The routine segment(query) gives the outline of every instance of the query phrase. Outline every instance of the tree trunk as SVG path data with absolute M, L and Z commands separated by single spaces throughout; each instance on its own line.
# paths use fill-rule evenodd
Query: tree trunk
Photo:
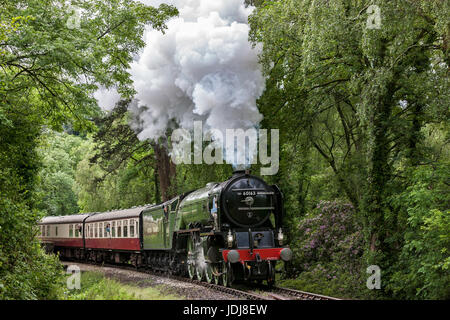
M 175 178 L 176 174 L 176 168 L 169 155 L 166 148 L 163 144 L 155 143 L 153 145 L 154 152 L 155 150 L 156 165 L 159 183 L 159 188 L 161 196 L 163 202 L 173 198 L 176 194 Z
M 388 249 L 385 242 L 385 235 L 388 227 L 385 221 L 385 216 L 388 209 L 386 203 L 387 185 L 390 179 L 392 171 L 389 164 L 389 136 L 390 120 L 393 102 L 393 93 L 394 83 L 386 83 L 386 92 L 378 97 L 374 96 L 372 110 L 371 128 L 370 133 L 371 146 L 369 152 L 368 188 L 365 200 L 365 213 L 368 221 L 369 241 L 369 248 L 371 252 L 384 252 Z

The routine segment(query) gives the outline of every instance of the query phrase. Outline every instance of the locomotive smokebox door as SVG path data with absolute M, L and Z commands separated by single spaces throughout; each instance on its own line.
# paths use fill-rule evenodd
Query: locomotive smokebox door
M 226 187 L 222 196 L 226 204 L 223 209 L 227 218 L 234 224 L 240 227 L 257 227 L 263 225 L 267 220 L 275 209 L 274 190 L 258 177 L 242 175 L 235 174 Z

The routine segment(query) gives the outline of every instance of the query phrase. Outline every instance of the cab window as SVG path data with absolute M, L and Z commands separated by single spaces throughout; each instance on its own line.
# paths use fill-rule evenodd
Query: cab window
M 171 211 L 175 211 L 178 203 L 178 199 L 174 201 L 173 201 L 171 205 Z

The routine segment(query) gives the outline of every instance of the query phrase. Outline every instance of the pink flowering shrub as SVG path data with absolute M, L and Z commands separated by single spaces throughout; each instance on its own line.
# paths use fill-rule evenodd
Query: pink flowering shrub
M 296 242 L 296 256 L 301 263 L 302 261 L 301 269 L 308 269 L 308 265 L 315 262 L 329 262 L 337 258 L 351 261 L 360 257 L 363 251 L 362 227 L 356 223 L 355 215 L 355 211 L 352 205 L 343 203 L 336 201 L 320 201 L 317 206 L 316 210 L 306 216 L 298 225 L 298 234 L 294 242 Z
M 320 201 L 314 211 L 305 216 L 299 223 L 294 237 L 291 243 L 294 253 L 290 277 L 295 280 L 286 280 L 284 284 L 292 286 L 305 291 L 310 290 L 316 293 L 346 297 L 354 297 L 361 296 L 360 292 L 368 291 L 365 285 L 366 277 L 362 269 L 363 241 L 362 227 L 357 221 L 353 205 L 337 201 Z

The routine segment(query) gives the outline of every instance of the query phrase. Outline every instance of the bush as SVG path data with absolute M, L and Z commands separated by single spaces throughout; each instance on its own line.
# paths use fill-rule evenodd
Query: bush
M 450 211 L 443 212 L 433 209 L 420 218 L 419 226 L 416 232 L 410 232 L 406 234 L 406 241 L 400 256 L 400 260 L 397 267 L 398 271 L 393 275 L 390 286 L 396 298 L 419 299 L 442 299 L 446 300 L 450 299 L 450 274 L 449 270 L 450 262 Z M 408 223 L 412 223 L 418 217 L 411 216 Z
M 355 211 L 352 205 L 336 201 L 321 201 L 314 211 L 305 216 L 300 222 L 296 231 L 296 237 L 291 243 L 294 253 L 294 257 L 291 268 L 290 279 L 284 280 L 282 284 L 299 289 L 327 295 L 345 297 L 368 297 L 368 291 L 366 287 L 367 274 L 362 273 L 363 237 L 362 228 L 355 219 Z
M 450 174 L 450 164 L 448 160 L 441 161 L 411 169 L 408 173 L 408 187 L 398 196 L 392 199 L 392 203 L 397 207 L 403 228 L 402 233 L 402 244 L 397 262 L 393 266 L 392 276 L 387 287 L 396 299 L 450 299 L 450 274 L 449 270 L 450 260 L 450 211 L 448 210 L 449 196 L 448 178 Z
M 57 299 L 60 294 L 59 284 L 62 279 L 62 267 L 56 256 L 45 254 L 36 237 L 37 232 L 36 223 L 39 218 L 38 212 L 30 209 L 21 199 L 19 179 L 13 173 L 5 174 L 5 171 L 0 170 L 0 284 L 0 299 Z

